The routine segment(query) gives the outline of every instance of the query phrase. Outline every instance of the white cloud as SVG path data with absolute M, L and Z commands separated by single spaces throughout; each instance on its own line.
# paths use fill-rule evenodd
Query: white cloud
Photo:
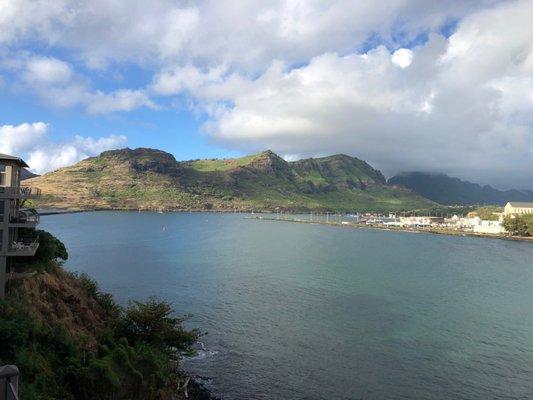
M 136 90 L 124 89 L 108 93 L 104 93 L 99 91 L 95 93 L 86 94 L 85 99 L 87 103 L 87 111 L 94 114 L 102 114 L 120 111 L 130 111 L 141 107 L 156 108 L 154 103 L 143 90 Z
M 330 51 L 345 53 L 360 45 L 373 34 L 396 47 L 396 36 L 408 41 L 423 32 L 437 28 L 449 19 L 460 17 L 476 9 L 494 3 L 498 0 L 480 0 L 474 1 L 454 0 L 429 3 L 425 0 L 392 0 L 385 2 L 366 0 L 334 0 L 325 2 L 320 0 L 260 0 L 249 2 L 234 0 L 202 0 L 194 2 L 176 2 L 172 0 L 132 1 L 95 0 L 88 2 L 69 0 L 2 0 L 0 8 L 0 41 L 12 46 L 33 39 L 51 46 L 59 46 L 77 51 L 90 67 L 103 68 L 111 62 L 124 61 L 155 65 L 193 64 L 203 67 L 227 64 L 251 71 L 257 71 L 268 66 L 272 59 L 282 59 L 289 63 L 306 62 L 309 58 Z
M 4 125 L 0 126 L 0 153 L 14 155 L 19 154 L 31 147 L 35 143 L 43 140 L 47 132 L 48 125 L 42 122 L 37 122 L 35 123 L 24 123 L 17 126 L 11 125 Z
M 405 68 L 411 65 L 413 57 L 413 53 L 410 49 L 402 48 L 397 50 L 392 54 L 392 62 L 402 68 Z
M 66 143 L 60 143 L 46 144 L 35 149 L 29 152 L 27 162 L 31 170 L 38 173 L 43 173 L 74 164 L 82 159 L 99 154 L 103 151 L 126 146 L 127 138 L 123 136 L 112 135 L 108 137 L 96 139 L 89 137 L 75 136 L 73 141 Z
M 225 66 L 221 66 L 209 69 L 205 72 L 201 71 L 197 68 L 193 66 L 187 66 L 185 67 L 177 67 L 165 70 L 155 75 L 151 87 L 152 91 L 157 94 L 164 95 L 170 95 L 188 91 L 193 91 L 206 84 L 213 84 L 221 81 L 226 70 Z
M 138 108 L 145 107 L 153 109 L 157 108 L 156 104 L 150 98 L 144 89 L 118 89 L 108 92 L 92 89 L 88 79 L 81 75 L 74 72 L 72 65 L 62 60 L 52 57 L 43 57 L 21 53 L 8 59 L 0 60 L 0 66 L 15 72 L 16 79 L 11 85 L 20 92 L 36 93 L 45 105 L 63 108 L 82 106 L 89 114 L 105 114 L 117 112 L 127 112 Z
M 41 57 L 37 58 L 33 58 L 28 61 L 24 75 L 24 79 L 31 84 L 62 84 L 70 82 L 73 74 L 71 66 L 67 63 L 52 57 Z
M 5 58 L 36 42 L 40 45 L 30 47 L 60 49 L 71 57 L 64 60 L 27 54 L 9 67 L 23 91 L 37 94 L 44 102 L 60 107 L 82 107 L 90 114 L 135 110 L 140 107 L 158 109 L 155 99 L 172 103 L 175 96 L 183 96 L 193 111 L 209 119 L 203 129 L 215 140 L 244 151 L 271 148 L 283 154 L 314 155 L 344 151 L 364 158 L 389 173 L 412 169 L 441 171 L 484 182 L 533 187 L 533 136 L 533 32 L 531 26 L 533 3 L 529 0 L 444 1 L 408 0 L 375 1 L 261 0 L 252 2 L 204 0 L 178 3 L 172 0 L 137 1 L 0 0 L 0 40 Z M 151 74 L 146 87 L 125 87 L 104 91 L 89 79 L 133 65 Z M 435 33 L 444 23 L 458 19 L 457 31 L 448 39 Z M 419 35 L 429 33 L 429 40 L 413 48 L 410 43 L 421 43 Z
M 43 122 L 24 123 L 17 126 L 9 125 L 0 126 L 0 153 L 27 157 L 26 161 L 30 167 L 31 171 L 41 174 L 55 169 L 73 164 L 87 157 L 96 155 L 106 150 L 124 147 L 127 142 L 126 135 L 111 135 L 107 137 L 95 138 L 76 135 L 73 139 L 61 142 L 53 141 L 48 137 L 49 125 Z
M 333 53 L 318 56 L 302 67 L 293 68 L 275 61 L 270 68 L 256 78 L 228 79 L 221 83 L 201 82 L 194 92 L 211 117 L 204 129 L 216 140 L 247 151 L 271 148 L 283 154 L 311 155 L 328 153 L 345 152 L 365 158 L 389 174 L 407 170 L 442 171 L 476 181 L 496 183 L 502 187 L 533 187 L 533 120 L 531 112 L 533 103 L 533 32 L 530 28 L 530 18 L 533 14 L 533 2 L 523 1 L 504 5 L 471 16 L 460 23 L 457 32 L 448 39 L 434 34 L 427 43 L 413 49 L 392 54 L 383 46 L 362 54 L 353 53 L 343 56 Z

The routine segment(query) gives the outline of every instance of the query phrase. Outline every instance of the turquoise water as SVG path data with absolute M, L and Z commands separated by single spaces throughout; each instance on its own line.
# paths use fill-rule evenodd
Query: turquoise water
M 500 240 L 384 231 L 244 219 L 242 214 L 218 214 L 97 212 L 42 217 L 42 226 L 66 242 L 70 255 L 67 268 L 88 272 L 121 302 L 155 295 L 172 301 L 180 314 L 194 314 L 189 324 L 209 333 L 202 340 L 204 346 L 199 356 L 184 363 L 186 369 L 211 378 L 208 386 L 226 399 L 366 399 L 533 399 L 533 244 Z

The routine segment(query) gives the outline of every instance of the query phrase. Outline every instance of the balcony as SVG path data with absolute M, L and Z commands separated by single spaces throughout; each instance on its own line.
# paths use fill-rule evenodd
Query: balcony
M 38 238 L 20 238 L 10 244 L 7 251 L 7 256 L 33 256 L 37 250 L 39 246 Z
M 11 227 L 33 228 L 37 226 L 40 220 L 39 214 L 34 210 L 29 209 L 25 210 L 20 210 L 16 216 L 11 216 L 9 223 Z
M 30 187 L 23 186 L 19 187 L 0 187 L 0 198 L 35 198 L 41 196 L 41 190 L 34 187 Z
M 19 377 L 20 375 L 19 370 L 16 366 L 12 365 L 6 365 L 1 367 L 0 368 L 0 399 L 13 400 L 18 400 L 19 384 Z

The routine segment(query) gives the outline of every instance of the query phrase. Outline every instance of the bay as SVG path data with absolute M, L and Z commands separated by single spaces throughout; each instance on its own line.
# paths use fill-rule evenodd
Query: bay
M 420 234 L 249 219 L 240 214 L 186 213 L 91 212 L 87 213 L 42 216 L 41 225 L 66 243 L 70 256 L 65 268 L 88 273 L 121 303 L 156 296 L 172 302 L 178 314 L 193 314 L 187 325 L 205 332 L 197 357 L 183 361 L 188 371 L 211 378 L 209 388 L 226 399 L 472 399 L 533 399 L 533 244 L 492 239 Z

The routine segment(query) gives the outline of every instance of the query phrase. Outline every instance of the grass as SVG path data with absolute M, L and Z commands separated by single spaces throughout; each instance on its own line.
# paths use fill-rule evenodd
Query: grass
M 243 157 L 238 158 L 218 159 L 207 159 L 190 161 L 189 163 L 191 167 L 197 171 L 202 172 L 225 171 L 248 165 L 257 158 L 257 155 L 250 155 Z

